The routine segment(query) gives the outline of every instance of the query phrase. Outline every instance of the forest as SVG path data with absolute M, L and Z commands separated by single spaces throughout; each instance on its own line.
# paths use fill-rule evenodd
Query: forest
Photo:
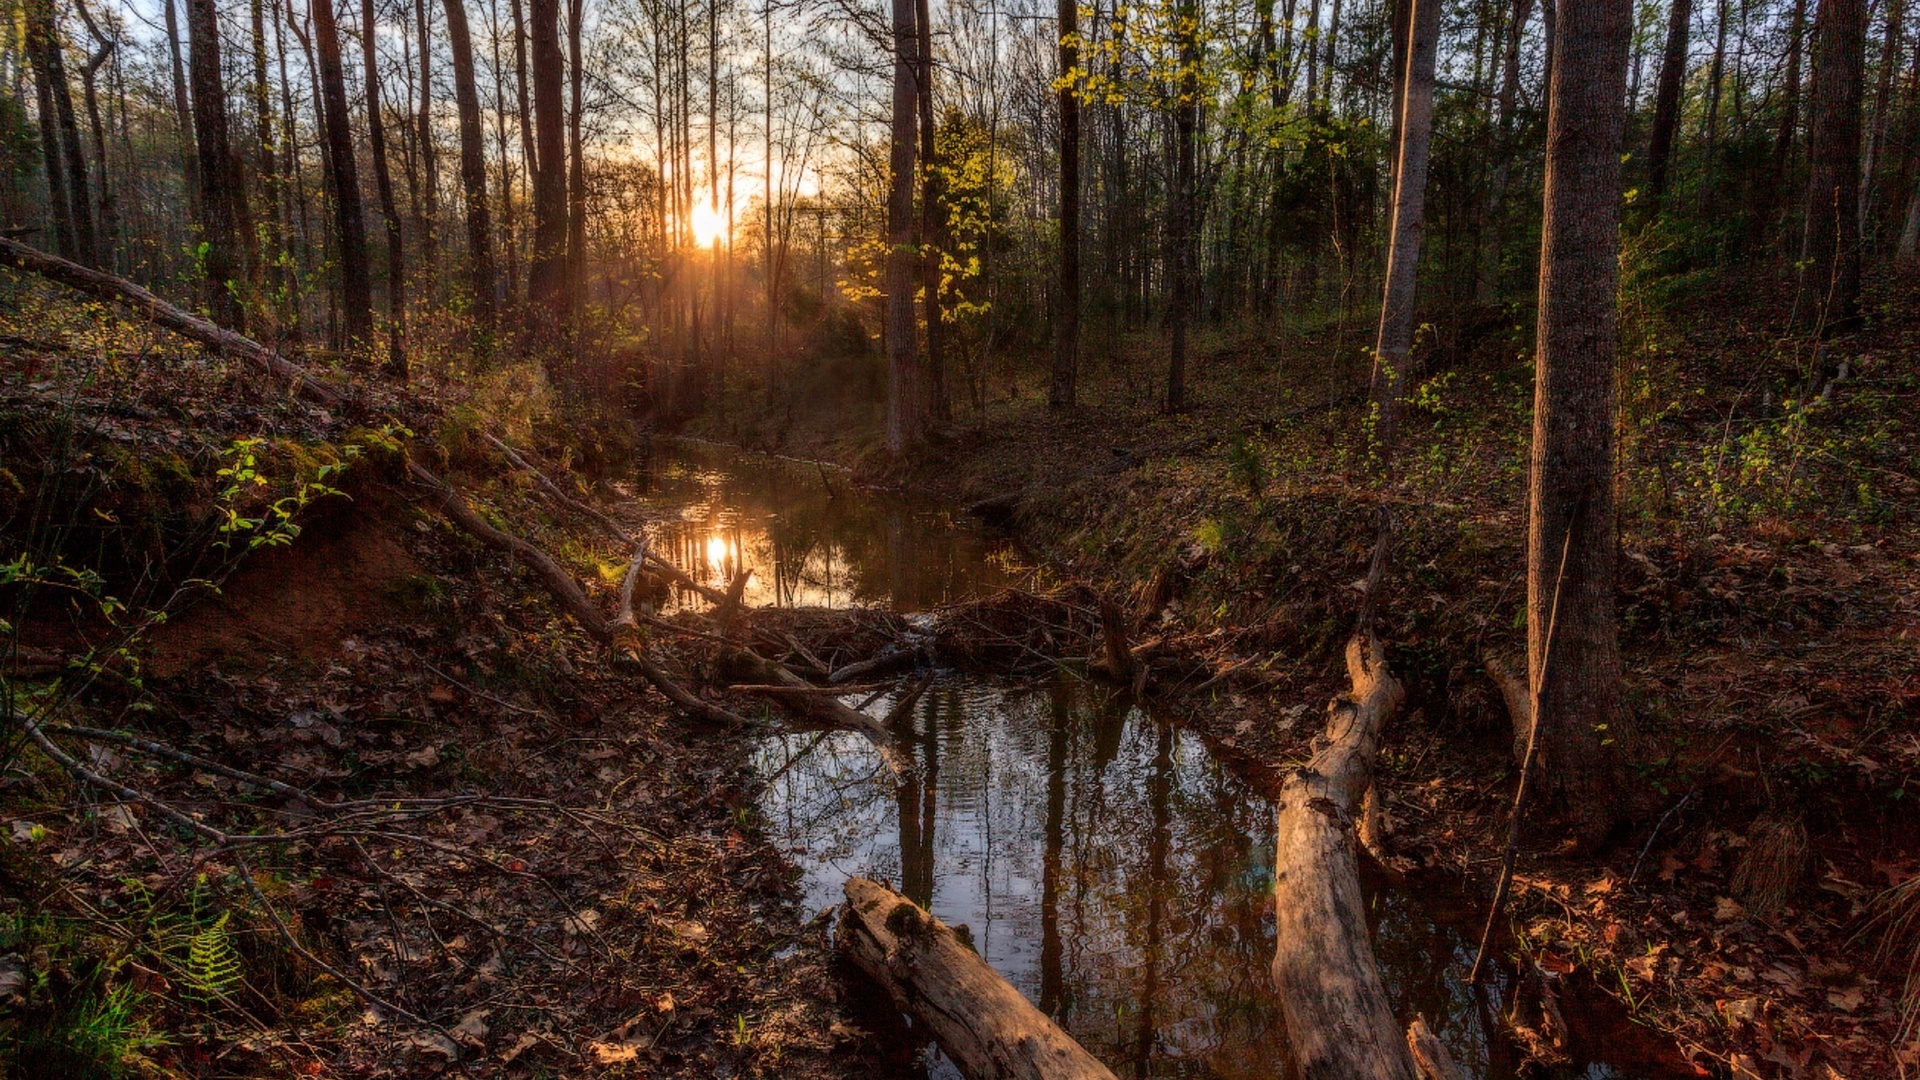
M 0 1077 L 746 1077 L 1876 1080 L 1920 1069 L 1920 447 L 1920 14 L 1904 0 L 291 0 L 0 0 Z

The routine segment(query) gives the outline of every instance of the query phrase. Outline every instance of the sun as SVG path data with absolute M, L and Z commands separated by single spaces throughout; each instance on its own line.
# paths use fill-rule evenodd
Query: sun
M 715 208 L 710 204 L 698 204 L 693 209 L 689 223 L 697 246 L 707 247 L 717 243 L 725 236 L 725 223 Z

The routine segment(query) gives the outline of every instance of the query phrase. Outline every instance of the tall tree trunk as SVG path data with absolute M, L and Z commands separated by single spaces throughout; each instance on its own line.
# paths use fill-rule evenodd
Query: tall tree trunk
M 215 323 L 244 332 L 243 312 L 238 296 L 234 262 L 239 181 L 230 142 L 217 13 L 213 0 L 187 0 L 187 24 L 190 46 L 190 77 L 202 191 L 204 267 L 210 289 L 209 310 Z
M 278 157 L 284 168 L 275 183 L 280 195 L 279 220 L 283 227 L 280 250 L 286 254 L 290 272 L 285 275 L 286 292 L 284 309 L 289 317 L 280 330 L 289 339 L 296 342 L 302 339 L 304 318 L 302 284 L 298 259 L 311 247 L 306 186 L 299 148 L 291 84 L 288 73 L 281 17 L 291 24 L 292 8 L 289 0 L 283 13 L 276 0 L 274 41 L 281 100 L 281 129 L 286 136 L 285 152 Z M 291 237 L 296 204 L 300 241 L 297 251 Z
M 438 262 L 439 224 L 440 215 L 438 157 L 435 145 L 432 120 L 433 56 L 429 0 L 414 0 L 416 24 L 420 42 L 420 76 L 421 82 L 420 105 L 417 117 L 417 135 L 424 174 L 423 211 L 418 230 L 418 240 L 424 265 L 432 269 Z
M 99 267 L 112 271 L 115 266 L 114 254 L 119 232 L 119 219 L 110 181 L 104 124 L 98 102 L 97 72 L 114 54 L 118 42 L 103 33 L 82 0 L 76 0 L 76 8 L 98 48 L 89 57 L 82 71 L 83 96 L 88 117 L 97 171 L 98 217 L 100 232 L 97 238 L 97 257 Z
M 582 121 L 584 113 L 581 26 L 584 8 L 583 0 L 568 0 L 568 49 L 569 105 L 567 124 L 568 170 L 567 193 L 567 252 L 569 308 L 576 311 L 584 302 L 584 287 L 586 278 L 585 247 L 586 192 L 583 159 Z
M 1863 154 L 1859 198 L 1859 230 L 1864 242 L 1874 235 L 1872 220 L 1877 195 L 1875 175 L 1880 149 L 1885 141 L 1892 101 L 1891 96 L 1894 72 L 1899 65 L 1905 0 L 1889 0 L 1885 21 L 1885 32 L 1876 87 L 1872 129 Z
M 1862 68 L 1866 20 L 1864 0 L 1822 0 L 1814 25 L 1806 221 L 1802 250 L 1801 302 L 1796 307 L 1804 325 L 1825 330 L 1850 325 L 1858 314 L 1861 265 L 1858 205 L 1861 147 Z
M 1764 240 L 1778 209 L 1780 192 L 1785 189 L 1787 168 L 1798 127 L 1801 81 L 1801 63 L 1804 41 L 1805 19 L 1808 0 L 1795 0 L 1789 23 L 1787 56 L 1782 88 L 1783 102 L 1766 181 L 1759 186 L 1752 211 L 1753 219 L 1749 231 L 1750 239 L 1756 246 Z
M 530 182 L 537 184 L 539 147 L 536 138 L 529 92 L 528 36 L 523 13 L 523 0 L 511 0 L 510 8 L 514 31 L 516 104 L 525 170 Z
M 460 164 L 468 243 L 467 257 L 472 290 L 474 319 L 484 334 L 490 334 L 494 327 L 495 277 L 488 199 L 484 140 L 470 32 L 463 0 L 443 0 L 453 67 L 461 151 Z
M 934 70 L 929 0 L 917 0 L 918 59 L 916 64 L 921 152 L 921 269 L 926 325 L 926 353 L 924 365 L 925 402 L 929 420 L 938 423 L 950 420 L 950 407 L 945 380 L 945 332 L 941 294 L 942 264 L 945 241 L 945 184 L 937 151 L 934 112 Z
M 41 61 L 45 69 L 45 81 L 50 91 L 53 115 L 40 117 L 42 123 L 57 126 L 60 158 L 76 261 L 100 266 L 102 262 L 94 220 L 87 166 L 67 75 L 52 0 L 30 0 L 27 16 L 30 24 L 38 27 Z
M 1396 433 L 1400 395 L 1409 371 L 1415 309 L 1415 288 L 1423 238 L 1425 189 L 1427 184 L 1435 73 L 1435 55 L 1440 23 L 1440 0 L 1411 0 L 1410 37 L 1405 69 L 1400 73 L 1403 85 L 1391 223 L 1389 255 L 1372 379 L 1376 423 L 1375 438 L 1384 467 L 1390 468 Z
M 1185 373 L 1196 268 L 1194 246 L 1195 141 L 1198 108 L 1197 3 L 1193 0 L 1182 0 L 1177 10 L 1175 37 L 1179 74 L 1176 81 L 1175 120 L 1175 174 L 1169 214 L 1172 271 L 1169 315 L 1171 340 L 1166 406 L 1169 412 L 1181 412 L 1186 406 Z
M 1705 144 L 1704 173 L 1698 196 L 1698 208 L 1703 213 L 1711 203 L 1717 168 L 1720 109 L 1725 66 L 1725 48 L 1728 18 L 1728 0 L 1718 0 L 1715 19 L 1716 23 L 1714 50 L 1710 61 L 1707 92 L 1708 98 L 1704 137 Z
M 1476 303 L 1491 304 L 1497 297 L 1504 256 L 1503 212 L 1512 161 L 1516 149 L 1513 144 L 1514 113 L 1517 106 L 1521 67 L 1521 50 L 1533 0 L 1512 0 L 1511 22 L 1507 29 L 1501 84 L 1497 99 L 1498 125 L 1492 156 L 1492 170 L 1482 211 L 1486 224 L 1485 243 L 1476 284 Z
M 1058 0 L 1058 67 L 1060 83 L 1057 95 L 1060 129 L 1059 172 L 1060 198 L 1058 289 L 1048 407 L 1055 410 L 1071 409 L 1075 405 L 1080 323 L 1080 251 L 1081 241 L 1080 180 L 1080 111 L 1078 93 L 1079 74 L 1078 0 Z M 1265 10 L 1270 32 L 1272 0 L 1266 0 Z
M 888 225 L 889 248 L 885 264 L 888 371 L 887 441 L 890 452 L 900 455 L 919 442 L 925 428 L 924 392 L 918 364 L 914 287 L 915 269 L 918 260 L 913 237 L 913 196 L 917 147 L 917 85 L 915 71 L 918 48 L 915 0 L 892 0 L 893 70 Z
M 1691 0 L 1672 0 L 1669 26 L 1656 96 L 1655 116 L 1648 149 L 1648 187 L 1653 210 L 1657 210 L 1666 190 L 1674 140 L 1680 120 L 1683 89 L 1686 73 L 1691 17 Z M 1560 36 L 1555 34 L 1556 47 Z
M 407 376 L 406 333 L 406 281 L 402 224 L 396 204 L 387 152 L 376 49 L 377 27 L 375 0 L 362 0 L 362 48 L 365 72 L 364 80 L 369 126 L 369 139 L 377 192 L 385 222 L 387 246 L 389 323 L 386 372 L 403 383 Z
M 163 0 L 163 5 L 172 79 L 173 103 L 181 141 L 182 165 L 187 195 L 189 214 L 196 223 L 201 220 L 199 166 L 187 85 L 180 44 L 181 39 L 174 0 Z
M 68 172 L 56 117 L 55 95 L 66 92 L 64 76 L 58 69 L 58 47 L 50 0 L 37 0 L 26 7 L 26 51 L 33 70 L 38 110 L 38 124 L 41 140 L 50 214 L 57 253 L 73 261 L 90 261 L 91 253 L 80 249 L 76 239 L 76 228 Z
M 327 148 L 326 158 L 334 201 L 335 237 L 339 253 L 339 306 L 346 349 L 356 352 L 372 345 L 372 308 L 367 237 L 349 119 L 340 39 L 332 0 L 310 0 L 322 95 L 321 110 Z
M 1602 841 L 1622 812 L 1618 771 L 1633 720 L 1625 699 L 1614 606 L 1616 534 L 1613 485 L 1616 403 L 1615 379 L 1618 240 L 1624 84 L 1632 18 L 1632 0 L 1567 3 L 1558 13 L 1548 124 L 1530 490 L 1527 614 L 1530 680 L 1537 692 L 1535 718 L 1541 804 L 1560 820 L 1577 847 L 1590 848 Z
M 568 212 L 566 137 L 563 67 L 558 25 L 559 0 L 530 0 L 529 8 L 534 117 L 538 157 L 535 174 L 534 197 L 535 236 L 529 279 L 530 299 L 552 323 L 546 328 L 556 334 L 562 333 L 571 316 L 567 266 Z
M 270 224 L 259 237 L 247 237 L 247 242 L 258 246 L 260 260 L 264 263 L 272 308 L 281 324 L 286 323 L 286 277 L 282 257 L 282 240 L 279 190 L 281 186 L 276 161 L 273 115 L 267 59 L 265 12 L 265 0 L 251 0 L 253 81 L 251 87 L 258 141 L 258 170 L 261 182 L 261 203 Z

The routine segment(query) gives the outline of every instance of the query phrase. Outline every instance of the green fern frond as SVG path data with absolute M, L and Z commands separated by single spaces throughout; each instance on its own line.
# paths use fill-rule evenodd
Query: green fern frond
M 228 929 L 229 913 L 223 912 L 217 919 L 193 936 L 188 948 L 183 981 L 183 991 L 188 999 L 203 1002 L 226 1001 L 239 986 L 244 976 L 243 961 L 233 945 Z

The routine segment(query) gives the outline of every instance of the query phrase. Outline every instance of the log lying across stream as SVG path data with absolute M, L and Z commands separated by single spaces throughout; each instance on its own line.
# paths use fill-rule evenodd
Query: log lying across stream
M 1116 1080 L 1115 1075 L 994 971 L 954 931 L 902 895 L 872 880 L 855 876 L 845 884 L 846 898 L 838 933 L 839 944 L 856 965 L 886 988 L 898 1007 L 925 1022 L 931 1036 L 971 1080 Z

